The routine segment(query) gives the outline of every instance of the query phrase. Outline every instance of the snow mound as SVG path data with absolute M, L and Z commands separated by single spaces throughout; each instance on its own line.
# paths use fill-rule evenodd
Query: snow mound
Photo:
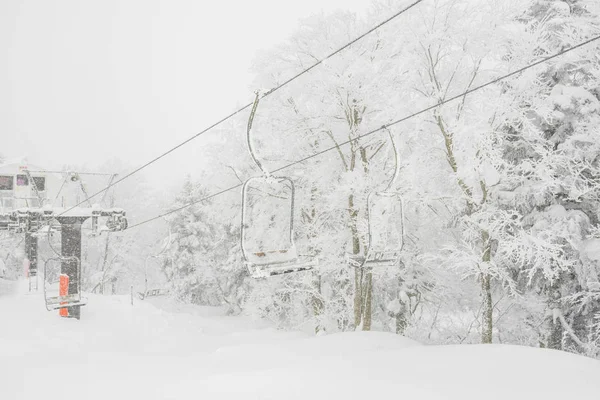
M 309 400 L 401 398 L 428 399 L 549 400 L 570 398 L 593 399 L 600 393 L 600 362 L 564 352 L 502 345 L 425 346 L 403 337 L 387 333 L 357 332 L 315 336 L 294 332 L 282 332 L 247 318 L 225 316 L 225 309 L 183 306 L 166 299 L 157 299 L 151 303 L 134 300 L 134 306 L 126 296 L 89 296 L 89 304 L 82 311 L 82 321 L 62 319 L 44 309 L 42 295 L 17 292 L 12 296 L 0 296 L 0 311 L 5 322 L 0 329 L 0 386 L 3 399 L 65 399 L 67 387 L 78 398 L 85 400 L 126 399 L 298 399 Z

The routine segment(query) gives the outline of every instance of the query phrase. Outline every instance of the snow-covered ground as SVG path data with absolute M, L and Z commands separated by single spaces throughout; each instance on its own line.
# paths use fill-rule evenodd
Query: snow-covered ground
M 275 399 L 332 400 L 408 398 L 412 399 L 511 400 L 600 399 L 600 362 L 563 352 L 502 345 L 423 346 L 406 338 L 384 333 L 348 333 L 314 337 L 299 333 L 277 331 L 263 323 L 240 317 L 226 317 L 221 309 L 177 305 L 163 298 L 143 302 L 138 300 L 131 307 L 129 298 L 120 296 L 90 296 L 80 321 L 59 318 L 56 312 L 46 312 L 41 294 L 25 294 L 22 285 L 11 291 L 11 283 L 0 281 L 0 399 L 103 399 Z

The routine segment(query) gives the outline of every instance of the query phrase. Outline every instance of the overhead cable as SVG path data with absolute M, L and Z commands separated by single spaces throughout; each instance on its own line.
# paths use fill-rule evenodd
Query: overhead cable
M 461 98 L 499 82 L 521 73 L 529 69 L 544 63 L 596 41 L 600 40 L 600 35 L 563 50 L 550 56 L 541 59 L 526 66 L 504 75 L 477 86 L 445 100 L 441 100 L 435 104 L 416 112 L 396 120 L 346 141 L 335 145 L 283 166 L 272 171 L 272 173 L 281 171 L 319 156 L 343 146 L 364 138 L 425 113 L 446 104 Z M 177 212 L 198 203 L 203 202 L 242 186 L 242 184 L 238 184 L 202 198 L 198 199 L 179 207 L 151 218 L 129 226 L 129 229 L 140 226 L 166 216 Z
M 235 116 L 253 105 L 253 101 L 224 117 L 182 142 L 149 161 L 115 181 L 63 212 L 59 216 L 68 212 L 120 183 L 151 165 L 180 148 L 207 132 Z M 267 97 L 310 71 L 332 57 L 336 55 L 365 37 L 406 12 L 424 0 L 417 0 L 376 25 L 328 55 L 320 59 L 310 66 L 273 88 L 261 95 L 261 99 Z

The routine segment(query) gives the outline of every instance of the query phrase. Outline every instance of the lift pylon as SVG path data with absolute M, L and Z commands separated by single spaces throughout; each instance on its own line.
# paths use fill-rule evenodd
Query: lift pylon
M 127 221 L 124 210 L 119 208 L 103 209 L 97 207 L 68 209 L 46 206 L 42 208 L 23 208 L 13 211 L 10 216 L 7 228 L 16 232 L 23 232 L 30 237 L 31 243 L 37 243 L 37 237 L 43 232 L 49 236 L 54 231 L 61 231 L 61 249 L 54 261 L 60 263 L 60 270 L 58 274 L 51 271 L 59 271 L 53 268 L 46 262 L 44 266 L 44 295 L 47 310 L 66 309 L 60 315 L 80 319 L 80 309 L 85 303 L 81 290 L 81 248 L 82 232 L 81 227 L 84 221 L 91 218 L 96 222 L 92 224 L 96 232 L 109 231 L 114 232 L 126 229 Z M 56 294 L 47 288 L 55 284 L 60 285 L 61 281 L 60 276 L 63 276 L 62 281 L 67 288 L 65 294 L 58 290 Z M 100 218 L 104 218 L 104 224 L 99 224 Z M 37 246 L 34 256 L 37 260 Z M 33 257 L 32 251 L 27 255 Z

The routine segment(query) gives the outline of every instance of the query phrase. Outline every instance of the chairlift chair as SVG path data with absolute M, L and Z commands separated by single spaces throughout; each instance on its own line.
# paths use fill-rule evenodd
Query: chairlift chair
M 315 259 L 299 255 L 294 242 L 294 209 L 295 189 L 293 181 L 289 177 L 279 176 L 272 176 L 263 166 L 255 154 L 250 137 L 252 124 L 261 95 L 257 92 L 249 118 L 247 128 L 247 143 L 249 152 L 257 167 L 263 172 L 263 176 L 250 178 L 243 184 L 242 195 L 241 249 L 245 264 L 251 276 L 256 278 L 260 278 L 314 269 L 319 262 Z
M 241 247 L 246 266 L 253 277 L 260 278 L 313 269 L 317 265 L 317 261 L 298 255 L 293 236 L 294 215 L 293 217 L 295 188 L 292 179 L 285 177 L 256 177 L 248 179 L 244 184 L 242 191 L 242 210 Z
M 403 245 L 403 203 L 401 195 L 396 192 L 382 191 L 384 192 L 372 192 L 368 195 L 367 202 L 368 234 L 369 243 L 365 255 L 348 255 L 350 265 L 360 268 L 373 267 L 387 267 L 399 265 L 401 252 Z
M 51 258 L 45 261 L 44 266 L 44 296 L 46 307 L 48 311 L 77 306 L 85 306 L 88 300 L 81 295 L 81 285 L 80 260 L 76 257 L 65 257 Z M 76 290 L 72 294 L 68 289 L 66 294 L 61 295 L 60 290 L 61 266 L 64 261 L 77 263 L 76 270 L 79 272 L 76 280 Z M 52 263 L 58 264 L 58 270 L 48 266 Z
M 398 154 L 392 134 L 388 131 L 393 149 L 396 164 L 393 176 L 385 190 L 370 192 L 367 199 L 368 245 L 365 255 L 359 255 L 349 254 L 347 257 L 350 265 L 357 268 L 386 267 L 396 266 L 400 264 L 401 251 L 403 246 L 404 226 L 404 215 L 403 202 L 401 194 L 390 190 L 398 176 Z

